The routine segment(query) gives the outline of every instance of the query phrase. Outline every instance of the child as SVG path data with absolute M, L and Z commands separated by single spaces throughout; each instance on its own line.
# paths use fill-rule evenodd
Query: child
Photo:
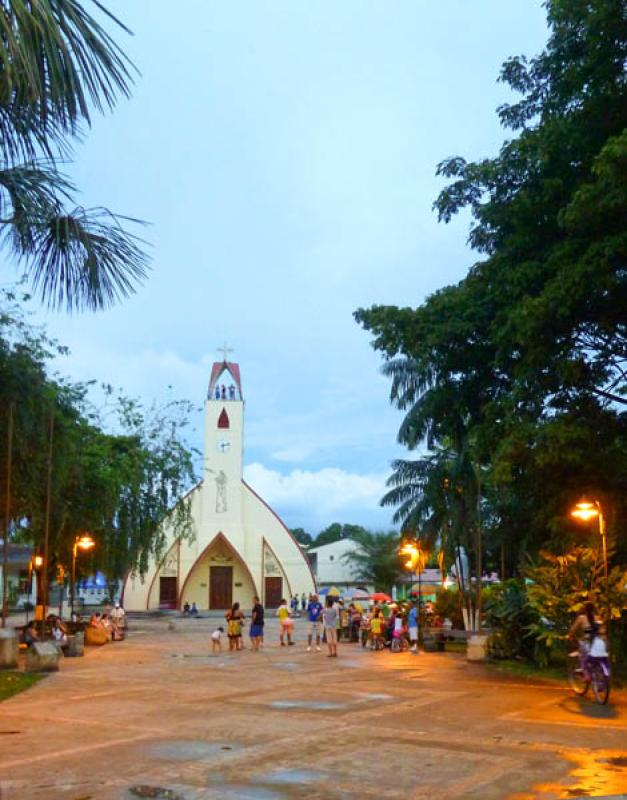
M 222 652 L 221 637 L 224 632 L 224 627 L 220 626 L 213 632 L 211 636 L 212 644 L 212 653 Z
M 383 619 L 380 609 L 376 608 L 370 623 L 371 637 L 371 649 L 377 650 L 382 649 L 383 645 L 382 635 Z
M 370 613 L 366 609 L 362 614 L 360 624 L 361 644 L 364 649 L 368 643 L 370 632 Z

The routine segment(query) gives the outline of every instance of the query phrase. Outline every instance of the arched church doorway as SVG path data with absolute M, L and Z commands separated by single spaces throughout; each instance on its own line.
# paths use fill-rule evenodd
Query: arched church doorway
M 234 602 L 238 602 L 245 608 L 251 607 L 253 596 L 258 594 L 250 572 L 246 564 L 224 534 L 218 533 L 201 554 L 188 572 L 181 593 L 180 604 L 195 602 L 199 609 L 208 610 L 225 610 L 231 607 Z

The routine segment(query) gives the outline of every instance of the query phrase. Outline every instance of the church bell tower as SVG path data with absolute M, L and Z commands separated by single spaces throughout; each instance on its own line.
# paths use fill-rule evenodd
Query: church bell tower
M 242 530 L 241 486 L 243 463 L 243 412 L 244 408 L 239 365 L 228 360 L 229 347 L 223 347 L 224 361 L 213 363 L 205 407 L 205 433 L 203 471 L 204 482 L 208 490 L 203 506 L 203 521 L 214 531 L 229 532 L 234 539 L 239 539 L 237 532 Z

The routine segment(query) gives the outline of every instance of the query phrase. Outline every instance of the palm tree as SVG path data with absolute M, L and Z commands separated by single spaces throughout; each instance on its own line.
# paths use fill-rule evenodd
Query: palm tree
M 398 532 L 376 533 L 364 530 L 354 534 L 351 538 L 357 543 L 355 549 L 346 553 L 341 557 L 344 561 L 351 564 L 357 579 L 374 586 L 376 590 L 389 591 L 394 583 L 398 582 L 402 572 L 398 553 L 400 540 Z
M 138 237 L 124 229 L 123 224 L 133 219 L 115 214 L 105 208 L 86 209 L 73 204 L 75 186 L 58 170 L 57 159 L 69 157 L 72 138 L 81 135 L 81 125 L 90 125 L 90 105 L 100 112 L 114 106 L 119 95 L 129 96 L 134 67 L 106 31 L 78 0 L 0 0 L 0 232 L 3 242 L 22 266 L 33 289 L 52 307 L 101 309 L 132 293 L 147 273 L 147 260 Z M 127 30 L 98 0 L 91 0 L 93 6 L 118 27 Z

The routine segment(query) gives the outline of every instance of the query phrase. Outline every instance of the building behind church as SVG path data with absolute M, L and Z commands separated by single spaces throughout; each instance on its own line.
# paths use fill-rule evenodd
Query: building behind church
M 169 539 L 161 561 L 152 563 L 145 576 L 129 575 L 124 585 L 123 602 L 127 610 L 147 610 L 161 608 L 180 608 L 185 603 L 195 603 L 200 610 L 224 610 L 237 601 L 245 608 L 251 607 L 253 596 L 259 596 L 264 605 L 276 608 L 282 598 L 315 591 L 315 580 L 308 561 L 293 536 L 270 506 L 243 480 L 244 418 L 244 403 L 239 365 L 225 360 L 213 364 L 205 406 L 205 423 L 203 477 L 190 496 L 194 536 L 189 540 L 176 538 L 167 519 L 163 523 Z

